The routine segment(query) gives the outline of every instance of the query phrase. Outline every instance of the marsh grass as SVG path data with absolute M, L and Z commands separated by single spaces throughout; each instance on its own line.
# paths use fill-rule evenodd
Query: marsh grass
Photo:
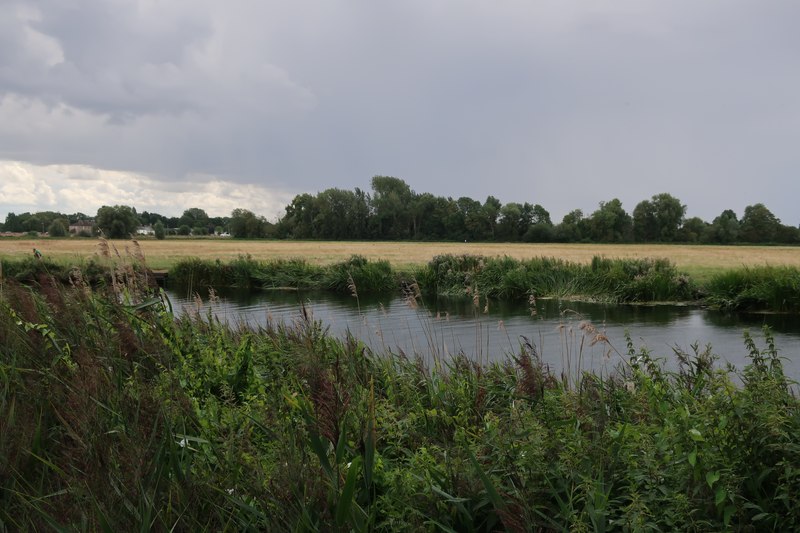
M 725 310 L 793 312 L 800 310 L 800 271 L 796 268 L 771 266 L 749 267 L 714 275 L 706 287 L 707 300 L 710 304 Z
M 129 250 L 103 283 L 92 285 L 74 271 L 66 284 L 45 273 L 26 286 L 3 275 L 0 312 L 0 530 L 117 531 L 123 530 L 418 531 L 668 530 L 673 531 L 769 530 L 790 531 L 800 528 L 800 409 L 770 332 L 743 338 L 751 362 L 743 369 L 719 368 L 711 347 L 675 351 L 680 369 L 667 372 L 657 355 L 628 341 L 603 373 L 592 371 L 584 351 L 590 342 L 604 345 L 602 326 L 579 323 L 568 342 L 569 370 L 557 375 L 542 362 L 536 341 L 524 339 L 515 354 L 490 365 L 457 354 L 430 364 L 413 355 L 370 352 L 359 339 L 333 339 L 305 308 L 295 323 L 259 326 L 221 324 L 203 305 L 187 316 L 173 317 L 134 250 Z M 482 312 L 486 296 L 477 291 L 476 313 Z M 425 295 L 410 287 L 409 301 Z
M 684 301 L 696 299 L 697 291 L 686 274 L 681 274 L 668 260 L 634 259 L 608 259 L 595 256 L 589 265 L 584 265 L 546 257 L 518 261 L 510 257 L 492 257 L 444 255 L 435 257 L 424 267 L 416 271 L 415 275 L 425 290 L 435 294 L 482 294 L 490 298 L 520 300 L 527 300 L 531 297 L 579 297 L 601 301 L 620 302 Z

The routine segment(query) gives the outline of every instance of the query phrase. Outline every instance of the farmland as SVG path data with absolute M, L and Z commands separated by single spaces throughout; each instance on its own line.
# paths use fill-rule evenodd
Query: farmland
M 652 258 L 667 258 L 680 270 L 688 273 L 698 280 L 702 280 L 717 272 L 744 266 L 800 266 L 800 248 L 785 246 L 714 246 L 647 244 L 533 244 L 507 243 L 399 242 L 361 242 L 183 239 L 169 239 L 165 240 L 143 239 L 139 243 L 150 267 L 156 269 L 169 269 L 179 261 L 190 257 L 208 260 L 218 259 L 225 262 L 246 254 L 257 260 L 301 258 L 312 264 L 325 265 L 345 260 L 353 255 L 361 255 L 369 259 L 386 259 L 397 269 L 423 264 L 439 254 L 499 256 L 505 255 L 517 259 L 528 259 L 538 257 L 551 257 L 582 264 L 589 263 L 594 256 L 631 259 Z M 80 263 L 95 256 L 98 250 L 97 239 L 0 239 L 0 257 L 7 259 L 18 259 L 31 255 L 34 247 L 51 260 L 67 263 Z M 120 254 L 124 255 L 131 241 L 111 241 Z

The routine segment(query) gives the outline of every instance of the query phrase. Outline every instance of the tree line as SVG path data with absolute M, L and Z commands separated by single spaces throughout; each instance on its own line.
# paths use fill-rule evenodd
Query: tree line
M 247 209 L 234 209 L 229 217 L 209 217 L 202 208 L 189 208 L 179 217 L 168 217 L 146 211 L 139 213 L 131 206 L 102 206 L 94 218 L 95 229 L 110 238 L 123 238 L 135 233 L 138 226 L 151 225 L 157 237 L 163 238 L 169 234 L 200 235 L 227 233 L 236 238 L 316 239 L 323 240 L 415 240 L 438 241 L 627 243 L 632 242 L 671 243 L 800 243 L 800 228 L 783 224 L 767 207 L 760 203 L 747 206 L 740 219 L 733 210 L 726 209 L 709 223 L 698 217 L 686 218 L 686 206 L 669 193 L 661 193 L 639 202 L 629 214 L 617 198 L 600 202 L 596 211 L 587 214 L 579 209 L 568 212 L 559 223 L 553 223 L 549 212 L 539 204 L 513 202 L 503 203 L 491 195 L 482 202 L 466 197 L 453 198 L 415 192 L 402 179 L 388 176 L 374 176 L 371 182 L 371 194 L 356 187 L 352 190 L 330 188 L 316 194 L 300 193 L 286 206 L 284 214 L 275 224 Z M 52 236 L 66 235 L 69 224 L 90 218 L 81 212 L 69 215 L 48 211 L 35 213 L 9 214 L 0 230 L 12 232 L 48 232 Z

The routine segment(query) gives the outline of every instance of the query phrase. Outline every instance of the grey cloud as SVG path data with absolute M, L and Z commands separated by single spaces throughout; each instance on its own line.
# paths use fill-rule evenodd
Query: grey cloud
M 219 176 L 229 181 L 311 192 L 334 186 L 366 188 L 373 173 L 399 175 L 416 190 L 481 199 L 492 193 L 503 201 L 527 200 L 545 205 L 556 219 L 576 206 L 591 212 L 599 201 L 619 197 L 627 209 L 656 193 L 669 191 L 689 205 L 689 212 L 711 219 L 728 206 L 741 213 L 745 205 L 761 200 L 787 223 L 800 223 L 790 198 L 800 192 L 795 177 L 800 160 L 794 145 L 800 131 L 800 75 L 795 58 L 800 36 L 793 28 L 800 6 L 787 0 L 765 3 L 713 0 L 707 2 L 623 0 L 592 4 L 578 0 L 479 2 L 455 0 L 379 3 L 366 1 L 230 2 L 89 1 L 72 4 L 45 0 L 0 7 L 0 157 L 43 163 L 80 163 L 103 168 L 143 172 L 180 190 L 198 174 Z

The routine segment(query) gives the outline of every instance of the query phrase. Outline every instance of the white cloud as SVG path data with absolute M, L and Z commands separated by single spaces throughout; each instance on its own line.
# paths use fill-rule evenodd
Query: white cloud
M 7 212 L 55 210 L 67 213 L 80 212 L 92 215 L 103 205 L 130 205 L 141 211 L 149 211 L 168 216 L 178 216 L 186 209 L 199 206 L 212 216 L 228 216 L 234 208 L 245 208 L 273 220 L 280 216 L 293 195 L 285 192 L 269 190 L 256 184 L 238 184 L 211 176 L 192 176 L 189 181 L 174 183 L 160 181 L 144 175 L 129 172 L 98 169 L 84 165 L 38 165 L 14 161 L 0 161 L 0 205 L 8 211 L 0 214 L 4 219 Z

